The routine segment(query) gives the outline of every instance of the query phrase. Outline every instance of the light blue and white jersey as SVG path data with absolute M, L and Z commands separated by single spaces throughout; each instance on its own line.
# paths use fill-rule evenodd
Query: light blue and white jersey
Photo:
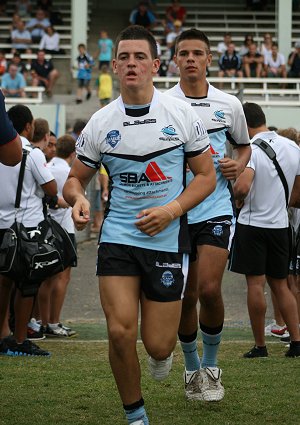
M 77 156 L 88 167 L 99 168 L 101 162 L 106 169 L 110 179 L 110 197 L 99 241 L 130 245 L 150 249 L 171 252 L 189 252 L 189 246 L 186 215 L 171 222 L 169 226 L 156 236 L 151 237 L 140 231 L 135 224 L 138 220 L 135 216 L 144 209 L 167 204 L 179 196 L 185 187 L 185 156 L 196 156 L 209 149 L 209 139 L 205 127 L 191 107 L 184 102 L 172 98 L 161 93 L 154 89 L 154 94 L 150 107 L 149 112 L 141 117 L 133 117 L 126 114 L 122 98 L 120 97 L 94 114 L 82 132 L 77 142 Z
M 233 146 L 250 144 L 246 122 L 241 103 L 236 97 L 222 91 L 212 86 L 208 82 L 208 92 L 207 97 L 199 98 L 186 97 L 178 83 L 171 89 L 165 92 L 167 95 L 182 99 L 191 105 L 203 122 L 208 132 L 210 141 L 210 147 L 216 171 L 217 183 L 215 191 L 197 206 L 192 210 L 188 212 L 188 221 L 190 225 L 223 215 L 234 215 L 230 187 L 230 183 L 223 176 L 221 172 L 218 160 L 223 159 L 226 154 L 226 141 L 228 140 Z M 187 171 L 187 183 L 193 178 L 192 171 Z

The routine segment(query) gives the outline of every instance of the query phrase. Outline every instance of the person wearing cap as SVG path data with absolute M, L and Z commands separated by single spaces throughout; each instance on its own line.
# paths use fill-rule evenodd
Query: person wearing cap
M 176 20 L 173 22 L 174 28 L 174 30 L 167 34 L 166 38 L 166 42 L 167 46 L 170 51 L 170 59 L 171 61 L 173 57 L 175 52 L 175 42 L 176 38 L 182 31 L 182 23 L 180 20 Z
M 300 40 L 296 41 L 294 46 L 295 48 L 293 52 L 291 52 L 288 58 L 288 65 L 290 66 L 290 70 L 288 72 L 287 76 L 290 78 L 296 78 L 300 77 Z

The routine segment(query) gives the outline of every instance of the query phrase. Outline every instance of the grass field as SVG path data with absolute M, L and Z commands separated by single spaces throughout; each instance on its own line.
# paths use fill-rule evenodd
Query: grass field
M 52 352 L 51 358 L 11 358 L 0 355 L 0 425 L 62 425 L 66 424 L 105 425 L 125 425 L 122 407 L 108 363 L 108 343 L 103 339 L 106 335 L 105 328 L 94 324 L 81 324 L 73 327 L 80 333 L 77 339 L 55 341 L 49 340 L 43 341 L 38 345 Z M 241 355 L 253 345 L 251 333 L 248 329 L 225 329 L 219 357 L 219 365 L 223 370 L 223 381 L 225 388 L 225 399 L 219 403 L 187 402 L 184 397 L 182 376 L 183 368 L 183 359 L 179 345 L 175 351 L 173 368 L 169 377 L 161 383 L 152 380 L 147 370 L 147 356 L 142 344 L 137 344 L 141 362 L 143 395 L 151 425 L 215 425 L 248 424 L 295 425 L 300 424 L 300 400 L 299 391 L 300 369 L 300 359 L 289 359 L 284 357 L 285 346 L 272 338 L 268 338 L 269 359 L 243 359 Z

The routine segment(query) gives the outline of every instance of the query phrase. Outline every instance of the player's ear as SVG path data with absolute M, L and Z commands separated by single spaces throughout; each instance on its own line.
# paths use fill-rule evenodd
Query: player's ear
M 112 62 L 112 69 L 114 74 L 117 74 L 117 63 L 115 59 L 113 59 Z
M 160 64 L 160 60 L 157 58 L 153 60 L 152 71 L 153 75 L 157 74 L 159 70 Z

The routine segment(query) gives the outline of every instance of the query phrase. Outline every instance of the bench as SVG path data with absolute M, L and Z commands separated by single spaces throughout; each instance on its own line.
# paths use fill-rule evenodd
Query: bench
M 37 97 L 29 97 L 29 96 L 21 98 L 19 97 L 6 97 L 5 99 L 5 103 L 8 104 L 41 104 L 43 101 L 42 95 L 46 88 L 42 87 L 29 87 L 29 86 L 24 88 L 25 93 L 33 94 L 37 93 Z

